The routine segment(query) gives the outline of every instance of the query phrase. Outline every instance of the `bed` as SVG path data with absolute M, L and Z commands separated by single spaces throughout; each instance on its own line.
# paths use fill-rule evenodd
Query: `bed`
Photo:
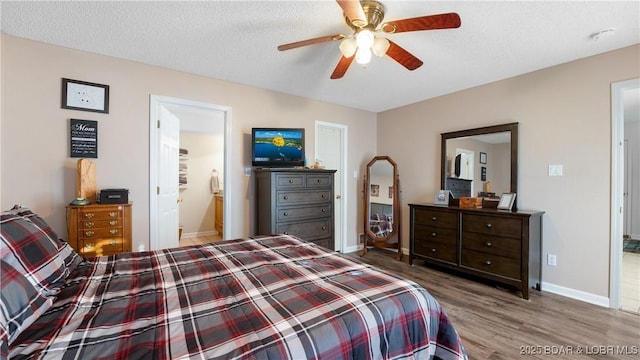
M 139 252 L 99 257 L 84 262 L 40 217 L 23 206 L 2 213 L 2 285 L 0 358 L 21 359 L 232 359 L 415 359 L 466 359 L 467 355 L 457 333 L 444 311 L 425 289 L 414 283 L 342 255 L 290 236 L 269 236 L 231 240 L 219 243 L 145 252 Z

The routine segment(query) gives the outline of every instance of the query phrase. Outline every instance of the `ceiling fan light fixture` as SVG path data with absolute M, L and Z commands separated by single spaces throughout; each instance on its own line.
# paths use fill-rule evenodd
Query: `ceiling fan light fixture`
M 372 48 L 373 53 L 377 56 L 380 57 L 384 56 L 389 48 L 390 47 L 390 43 L 388 39 L 381 37 L 375 37 Z
M 356 41 L 358 48 L 363 48 L 370 49 L 372 46 L 374 42 L 374 37 L 373 33 L 369 30 L 367 29 L 363 29 L 356 34 Z
M 343 56 L 347 58 L 351 58 L 356 52 L 357 48 L 357 44 L 355 39 L 353 38 L 347 38 L 340 43 L 339 48 L 339 49 Z
M 359 64 L 364 65 L 368 64 L 370 62 L 372 54 L 371 55 L 371 50 L 368 48 L 364 48 L 358 47 L 358 49 L 356 53 L 356 60 Z

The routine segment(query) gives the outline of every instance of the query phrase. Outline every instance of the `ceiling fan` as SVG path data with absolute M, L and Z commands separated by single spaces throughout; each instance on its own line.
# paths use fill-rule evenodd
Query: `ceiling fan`
M 384 37 L 373 35 L 379 33 L 391 34 L 404 32 L 456 28 L 460 27 L 461 23 L 459 15 L 455 13 L 449 13 L 416 17 L 382 23 L 384 16 L 384 7 L 380 2 L 372 0 L 336 0 L 344 12 L 345 21 L 354 33 L 350 35 L 340 34 L 323 36 L 278 46 L 278 50 L 283 51 L 325 42 L 342 40 L 339 47 L 342 56 L 332 74 L 330 79 L 337 79 L 342 78 L 354 59 L 361 64 L 369 63 L 372 53 L 380 57 L 387 55 L 409 70 L 414 70 L 421 66 L 423 62 L 403 48 Z

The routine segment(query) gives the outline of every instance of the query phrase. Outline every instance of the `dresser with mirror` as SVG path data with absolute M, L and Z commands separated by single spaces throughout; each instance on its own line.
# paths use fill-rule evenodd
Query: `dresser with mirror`
M 426 264 L 445 268 L 514 287 L 521 292 L 523 298 L 529 299 L 529 289 L 541 290 L 542 232 L 542 211 L 530 210 L 518 210 L 516 201 L 510 210 L 500 210 L 496 208 L 494 198 L 498 198 L 503 193 L 518 193 L 518 122 L 493 126 L 443 133 L 441 151 L 441 189 L 453 191 L 459 189 L 447 189 L 448 184 L 462 182 L 451 179 L 463 179 L 470 189 L 464 193 L 483 197 L 483 208 L 463 208 L 459 206 L 459 199 L 455 196 L 451 199 L 448 206 L 425 203 L 410 203 L 410 248 L 409 261 L 412 265 L 415 259 L 423 260 Z M 488 181 L 492 184 L 489 190 L 486 185 Z

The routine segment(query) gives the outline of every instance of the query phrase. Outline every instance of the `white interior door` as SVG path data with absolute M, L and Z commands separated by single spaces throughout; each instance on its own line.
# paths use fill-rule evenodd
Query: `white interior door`
M 345 241 L 344 217 L 346 205 L 344 169 L 346 165 L 346 153 L 345 149 L 346 127 L 342 125 L 320 122 L 316 122 L 316 147 L 315 151 L 316 157 L 327 169 L 333 169 L 337 170 L 334 176 L 334 212 L 334 224 L 335 250 L 343 252 L 346 246 Z
M 178 232 L 179 206 L 179 185 L 178 181 L 179 161 L 179 150 L 180 120 L 168 110 L 164 106 L 160 106 L 159 122 L 158 129 L 158 162 L 163 165 L 157 167 L 157 181 L 158 185 L 157 196 L 157 217 L 158 231 L 157 235 L 156 249 L 170 248 L 179 246 Z

